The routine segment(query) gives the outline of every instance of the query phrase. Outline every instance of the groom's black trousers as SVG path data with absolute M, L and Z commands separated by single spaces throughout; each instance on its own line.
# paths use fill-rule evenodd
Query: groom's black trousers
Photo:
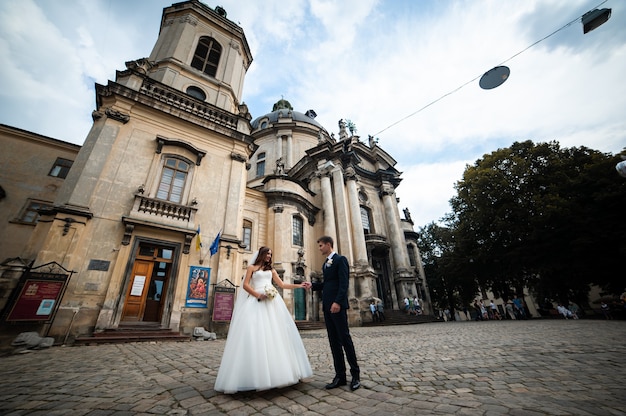
M 332 313 L 328 310 L 324 310 L 324 317 L 334 364 L 336 376 L 345 379 L 346 377 L 346 367 L 344 359 L 344 353 L 350 367 L 350 372 L 353 377 L 359 378 L 360 372 L 357 362 L 356 355 L 352 339 L 349 330 L 346 310 L 342 308 L 340 312 L 336 313 Z

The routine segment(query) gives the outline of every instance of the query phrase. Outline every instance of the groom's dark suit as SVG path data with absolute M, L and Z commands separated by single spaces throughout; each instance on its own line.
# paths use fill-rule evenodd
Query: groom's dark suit
M 344 359 L 344 351 L 349 364 L 352 377 L 357 380 L 361 377 L 352 340 L 349 330 L 347 316 L 348 302 L 349 268 L 347 258 L 335 253 L 330 261 L 325 262 L 323 268 L 323 282 L 312 282 L 312 289 L 317 291 L 321 290 L 323 310 L 330 346 L 333 358 L 336 375 L 345 385 L 346 375 L 346 367 Z M 342 307 L 339 313 L 330 313 L 331 305 L 336 302 Z

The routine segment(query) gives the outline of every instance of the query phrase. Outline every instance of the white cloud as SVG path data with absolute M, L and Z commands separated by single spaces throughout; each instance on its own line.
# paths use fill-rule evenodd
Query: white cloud
M 417 226 L 423 226 L 431 222 L 439 222 L 443 216 L 451 211 L 448 201 L 456 194 L 454 184 L 461 178 L 467 164 L 474 163 L 469 161 L 455 161 L 447 163 L 439 163 L 412 165 L 405 168 L 401 165 L 399 169 L 402 173 L 403 180 L 397 191 L 397 195 L 400 200 L 399 204 L 400 209 L 409 208 L 413 222 Z
M 299 111 L 316 110 L 317 120 L 331 132 L 336 132 L 339 118 L 353 120 L 363 140 L 376 133 L 381 147 L 397 160 L 405 178 L 397 192 L 410 209 L 417 225 L 438 219 L 449 210 L 448 201 L 454 193 L 452 184 L 461 178 L 465 164 L 516 141 L 559 141 L 563 147 L 584 146 L 617 154 L 626 144 L 626 85 L 621 78 L 626 71 L 626 2 L 610 0 L 602 6 L 614 9 L 609 22 L 584 36 L 579 21 L 514 57 L 519 52 L 598 4 L 590 0 L 441 0 L 437 1 L 389 0 L 267 0 L 225 0 L 221 2 L 230 19 L 244 28 L 254 59 L 246 78 L 243 98 L 255 118 L 266 113 L 282 95 Z M 131 2 L 104 0 L 51 2 L 44 0 L 5 0 L 0 2 L 0 52 L 5 59 L 0 69 L 0 122 L 74 143 L 82 143 L 91 126 L 91 112 L 95 107 L 94 81 L 105 85 L 128 61 L 148 56 L 157 39 L 162 9 L 175 2 L 162 0 L 135 0 Z M 479 88 L 478 77 L 506 59 L 512 75 L 502 86 L 488 92 Z

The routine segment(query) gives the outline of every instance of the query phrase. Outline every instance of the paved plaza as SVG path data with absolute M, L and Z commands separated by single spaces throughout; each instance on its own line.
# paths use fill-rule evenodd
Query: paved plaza
M 335 415 L 626 415 L 626 321 L 554 320 L 431 323 L 427 324 L 381 327 L 353 328 L 352 332 L 362 370 L 362 388 L 352 393 L 347 386 L 332 390 L 323 389 L 334 376 L 325 330 L 301 331 L 315 375 L 295 386 L 275 390 L 225 395 L 214 391 L 213 386 L 226 340 L 61 347 L 0 357 L 0 415 L 7 415 Z

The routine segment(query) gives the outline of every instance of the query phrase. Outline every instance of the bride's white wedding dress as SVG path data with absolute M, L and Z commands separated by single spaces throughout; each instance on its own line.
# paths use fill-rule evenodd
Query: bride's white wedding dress
M 224 350 L 214 389 L 226 393 L 234 393 L 239 391 L 264 390 L 296 384 L 302 379 L 312 376 L 312 370 L 303 344 L 295 323 L 279 293 L 272 299 L 259 301 L 241 288 L 236 301 Z M 272 271 L 257 271 L 252 274 L 250 285 L 259 293 L 265 293 L 265 287 L 272 284 Z

